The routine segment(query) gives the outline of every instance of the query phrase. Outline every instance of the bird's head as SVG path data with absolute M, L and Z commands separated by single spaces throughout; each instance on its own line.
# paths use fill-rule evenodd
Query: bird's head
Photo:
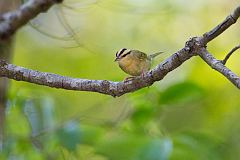
M 115 62 L 119 62 L 120 61 L 127 57 L 131 52 L 131 50 L 129 49 L 123 48 L 121 49 L 117 52 L 116 53 Z

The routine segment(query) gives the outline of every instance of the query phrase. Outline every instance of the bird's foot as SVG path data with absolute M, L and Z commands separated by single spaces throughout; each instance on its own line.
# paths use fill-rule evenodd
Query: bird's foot
M 145 73 L 143 71 L 141 74 L 141 78 L 143 79 L 145 75 Z

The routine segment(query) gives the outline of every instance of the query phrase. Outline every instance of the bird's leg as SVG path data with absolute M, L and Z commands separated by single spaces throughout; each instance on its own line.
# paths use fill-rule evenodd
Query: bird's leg
M 134 79 L 136 77 L 132 76 L 130 77 L 126 77 L 124 80 L 124 82 L 128 82 Z
M 144 73 L 143 69 L 141 73 L 141 78 L 144 78 L 145 73 Z
M 135 78 L 137 77 L 133 76 L 130 76 L 132 77 L 126 77 L 124 80 L 124 82 L 128 82 L 134 79 Z M 143 79 L 145 75 L 144 71 L 142 71 L 140 75 L 142 79 Z

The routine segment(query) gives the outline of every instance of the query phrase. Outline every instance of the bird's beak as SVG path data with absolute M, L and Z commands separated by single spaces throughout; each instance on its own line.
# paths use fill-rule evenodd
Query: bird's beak
M 114 61 L 114 62 L 119 61 L 120 58 L 118 57 L 116 57 Z

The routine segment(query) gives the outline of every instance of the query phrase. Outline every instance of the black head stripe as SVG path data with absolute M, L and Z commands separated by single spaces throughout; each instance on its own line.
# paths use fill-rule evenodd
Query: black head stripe
M 124 51 L 128 50 L 126 48 L 122 48 L 118 53 L 117 56 L 121 56 L 124 52 Z
M 129 53 L 130 55 L 131 51 L 127 51 L 129 52 L 122 54 L 121 58 L 122 57 L 126 57 Z

